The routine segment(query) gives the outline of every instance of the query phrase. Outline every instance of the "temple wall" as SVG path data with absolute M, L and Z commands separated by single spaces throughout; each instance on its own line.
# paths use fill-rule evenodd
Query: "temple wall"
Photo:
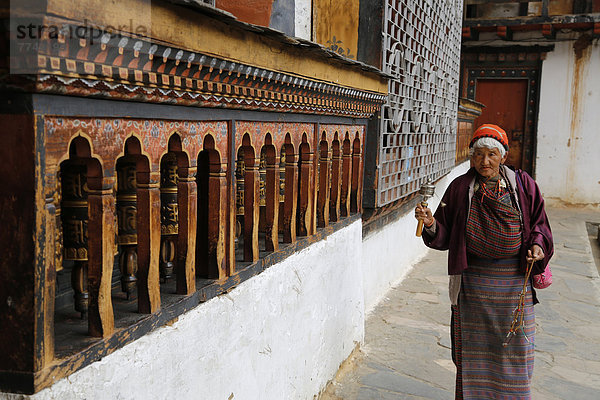
M 367 236 L 363 240 L 363 269 L 365 308 L 366 313 L 370 312 L 381 300 L 388 290 L 402 281 L 415 264 L 424 256 L 426 249 L 421 238 L 415 236 L 417 224 L 412 209 L 402 217 Z M 436 183 L 436 195 L 428 201 L 430 208 L 435 211 L 447 187 L 453 179 L 467 171 L 470 163 L 464 162 L 456 167 L 447 175 Z
M 171 325 L 162 327 L 32 396 L 0 394 L 0 398 L 15 399 L 141 399 L 274 399 L 312 399 L 336 373 L 340 364 L 364 337 L 364 312 L 361 264 L 361 222 L 357 221 L 239 285 L 227 294 L 215 298 L 185 314 Z
M 600 124 L 600 74 L 600 46 L 598 40 L 593 40 L 588 36 L 576 41 L 577 36 L 573 36 L 571 41 L 557 41 L 553 52 L 547 53 L 547 59 L 543 61 L 541 87 L 535 176 L 546 199 L 556 199 L 570 203 L 600 204 L 600 140 L 598 140 L 598 128 Z

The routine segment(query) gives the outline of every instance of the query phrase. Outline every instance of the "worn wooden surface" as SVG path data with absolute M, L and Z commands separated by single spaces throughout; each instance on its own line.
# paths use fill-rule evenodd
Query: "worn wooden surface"
M 349 139 L 345 139 L 343 143 L 342 168 L 341 190 L 340 205 L 340 215 L 343 217 L 350 215 L 350 199 L 352 167 L 352 159 L 350 143 Z
M 4 299 L 0 303 L 0 313 L 3 321 L 0 325 L 0 370 L 11 371 L 32 371 L 34 364 L 34 347 L 43 345 L 36 338 L 35 324 L 38 317 L 35 312 L 34 304 L 43 294 L 34 293 L 35 288 L 43 288 L 45 282 L 35 275 L 36 271 L 36 256 L 42 257 L 34 236 L 35 228 L 38 222 L 36 218 L 36 208 L 45 214 L 45 201 L 43 191 L 39 199 L 35 194 L 36 184 L 41 191 L 41 182 L 36 182 L 36 162 L 32 157 L 35 153 L 34 117 L 30 115 L 1 114 L 0 123 L 3 127 L 0 131 L 0 138 L 3 144 L 0 148 L 0 155 L 3 167 L 0 176 L 0 203 L 2 228 L 0 232 L 0 243 L 7 244 L 2 247 L 2 256 L 0 260 L 0 291 Z
M 137 223 L 138 229 L 138 244 L 137 248 L 138 254 L 138 311 L 142 313 L 154 313 L 160 308 L 159 271 L 160 233 L 160 193 L 157 177 L 152 180 L 154 182 L 145 184 L 138 181 L 137 201 L 138 203 Z
M 90 296 L 88 311 L 88 331 L 91 336 L 106 337 L 112 335 L 114 328 L 114 319 L 111 295 L 112 272 L 114 264 L 115 217 L 115 199 L 112 192 L 112 186 L 108 189 L 95 191 L 89 194 L 88 199 L 89 204 L 88 241 L 89 252 L 88 271 L 88 289 Z
M 293 153 L 293 149 L 289 148 L 286 152 L 285 177 L 285 188 L 283 214 L 283 243 L 293 243 L 296 239 L 296 216 L 297 210 L 298 176 L 297 155 Z
M 353 213 L 359 212 L 360 204 L 360 184 L 362 167 L 361 162 L 362 159 L 361 154 L 361 148 L 360 141 L 358 138 L 353 141 L 352 162 L 351 179 L 350 202 L 350 211 Z
M 331 177 L 331 152 L 330 152 L 326 141 L 321 141 L 320 146 L 320 151 L 318 167 L 319 169 L 318 194 L 317 203 L 317 227 L 324 227 L 329 224 L 330 216 L 330 199 L 331 193 L 330 189 Z
M 258 234 L 259 216 L 259 176 L 258 165 L 260 161 L 258 158 L 254 158 L 253 152 L 246 152 L 247 156 L 245 158 L 246 163 L 245 174 L 244 221 L 243 232 L 244 238 L 244 261 L 249 262 L 255 262 L 259 256 Z
M 279 247 L 279 198 L 280 173 L 279 168 L 279 157 L 275 157 L 274 152 L 272 155 L 268 155 L 267 160 L 266 174 L 265 191 L 266 202 L 265 211 L 265 251 L 277 251 Z
M 342 177 L 342 158 L 339 140 L 333 141 L 332 156 L 332 167 L 330 203 L 329 205 L 330 211 L 330 220 L 333 222 L 339 221 L 340 217 L 341 179 Z
M 197 212 L 197 189 L 194 172 L 183 171 L 179 174 L 178 181 L 179 226 L 178 242 L 177 249 L 178 251 L 176 269 L 176 276 L 177 294 L 186 295 L 191 295 L 196 290 L 195 285 L 195 266 L 196 234 Z

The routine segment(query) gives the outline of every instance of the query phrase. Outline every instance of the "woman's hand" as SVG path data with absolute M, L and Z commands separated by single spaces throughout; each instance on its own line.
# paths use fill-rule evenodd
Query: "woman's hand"
M 415 209 L 415 218 L 418 220 L 423 220 L 425 226 L 430 228 L 433 224 L 435 220 L 432 215 L 432 213 L 430 209 L 421 205 L 421 203 L 418 203 L 416 208 Z
M 545 255 L 542 249 L 539 245 L 535 244 L 530 247 L 527 253 L 526 259 L 528 263 L 530 263 L 536 261 L 543 260 L 545 256 Z

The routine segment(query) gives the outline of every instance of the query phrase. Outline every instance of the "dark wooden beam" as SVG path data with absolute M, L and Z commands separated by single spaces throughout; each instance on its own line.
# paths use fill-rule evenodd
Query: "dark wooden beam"
M 573 24 L 592 24 L 600 21 L 600 13 L 593 14 L 549 16 L 535 16 L 518 18 L 496 19 L 474 18 L 466 18 L 463 22 L 463 27 L 476 27 L 481 28 L 499 26 L 512 26 L 544 24 L 560 24 L 564 25 Z

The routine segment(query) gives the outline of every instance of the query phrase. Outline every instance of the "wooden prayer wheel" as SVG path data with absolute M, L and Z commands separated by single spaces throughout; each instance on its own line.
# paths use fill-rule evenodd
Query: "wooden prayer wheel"
M 265 223 L 266 219 L 266 180 L 267 168 L 266 153 L 261 151 L 259 166 L 259 232 L 265 232 L 266 227 Z
M 176 249 L 175 245 L 178 233 L 178 195 L 177 188 L 178 184 L 177 167 L 177 161 L 174 153 L 167 153 L 162 160 L 161 171 L 160 193 L 161 203 L 161 238 L 160 267 L 159 267 L 161 279 L 165 281 L 171 278 L 173 273 Z
M 267 166 L 266 157 L 266 153 L 262 152 L 260 157 L 259 170 L 259 207 L 266 207 L 266 170 Z
M 65 260 L 69 260 L 74 262 L 71 274 L 71 282 L 74 293 L 74 307 L 76 311 L 80 312 L 83 319 L 86 315 L 88 310 L 89 298 L 87 277 L 88 263 L 88 203 L 87 170 L 86 164 L 74 162 L 65 162 L 62 167 L 61 214 L 63 232 L 63 255 Z
M 236 241 L 241 236 L 245 210 L 244 208 L 245 190 L 245 186 L 244 182 L 245 170 L 244 151 L 241 147 L 238 153 L 238 158 L 237 158 L 235 175 L 236 179 Z
M 281 153 L 279 167 L 279 173 L 280 177 L 279 184 L 279 197 L 280 207 L 283 207 L 283 205 L 285 198 L 285 182 L 286 162 L 286 158 L 285 153 L 283 150 Z
M 284 225 L 283 220 L 284 216 L 283 209 L 284 211 L 285 189 L 286 163 L 286 157 L 284 147 L 282 147 L 280 152 L 279 173 L 279 211 L 279 222 L 278 220 L 279 233 L 283 233 L 284 229 Z
M 129 299 L 135 290 L 137 280 L 136 276 L 137 270 L 137 192 L 136 161 L 129 159 L 120 159 L 117 163 L 117 189 L 116 204 L 118 220 L 118 243 L 121 247 L 121 253 L 119 259 L 119 263 L 121 271 L 121 285 L 122 291 L 126 293 Z

